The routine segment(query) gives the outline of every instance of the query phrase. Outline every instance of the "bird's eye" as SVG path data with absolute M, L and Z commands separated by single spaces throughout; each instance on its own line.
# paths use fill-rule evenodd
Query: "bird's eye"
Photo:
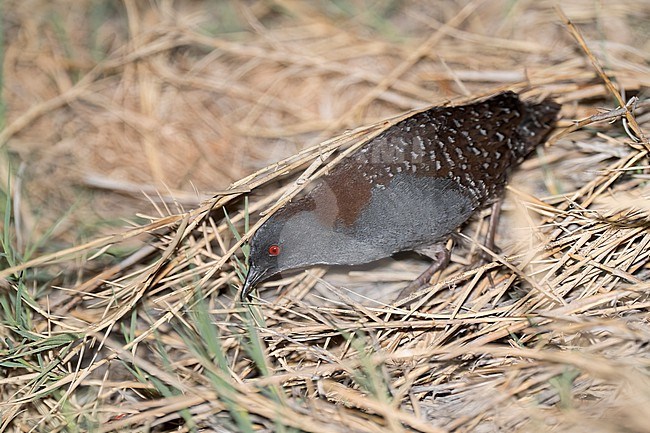
M 277 256 L 279 255 L 281 250 L 279 246 L 277 245 L 272 245 L 268 248 L 268 252 L 270 256 Z

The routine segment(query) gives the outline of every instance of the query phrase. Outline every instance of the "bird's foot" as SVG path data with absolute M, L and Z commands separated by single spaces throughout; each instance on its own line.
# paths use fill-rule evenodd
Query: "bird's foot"
M 423 273 L 401 290 L 396 299 L 397 300 L 403 299 L 420 289 L 428 285 L 432 276 L 437 272 L 447 266 L 449 262 L 451 254 L 449 250 L 446 248 L 444 243 L 438 243 L 426 248 L 418 249 L 417 252 L 431 258 L 433 261 L 431 264 Z

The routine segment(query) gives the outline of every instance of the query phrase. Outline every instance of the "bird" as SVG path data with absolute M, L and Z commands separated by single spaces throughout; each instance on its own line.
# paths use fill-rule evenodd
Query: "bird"
M 240 295 L 241 302 L 249 300 L 252 291 L 257 284 L 283 272 L 305 269 L 317 265 L 359 265 L 375 261 L 403 251 L 413 251 L 432 259 L 430 266 L 399 295 L 407 295 L 417 288 L 426 285 L 433 274 L 448 264 L 450 255 L 446 243 L 456 231 L 476 213 L 499 200 L 510 174 L 548 135 L 554 127 L 561 105 L 550 98 L 539 101 L 521 99 L 517 92 L 505 91 L 470 104 L 451 106 L 435 106 L 399 121 L 345 157 L 327 173 L 316 179 L 308 193 L 279 209 L 256 230 L 249 242 L 249 267 Z

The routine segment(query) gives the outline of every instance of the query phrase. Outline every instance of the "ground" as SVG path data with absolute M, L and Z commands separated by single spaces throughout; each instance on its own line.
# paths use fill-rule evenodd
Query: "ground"
M 649 431 L 648 323 L 649 229 L 650 1 L 607 2 L 485 1 L 199 1 L 5 0 L 3 12 L 0 186 L 3 192 L 0 348 L 0 431 L 424 431 L 587 431 L 592 432 Z M 508 89 L 533 99 L 551 96 L 564 105 L 551 140 L 523 163 L 509 184 L 492 260 L 480 261 L 489 210 L 478 216 L 456 236 L 451 264 L 408 303 L 394 301 L 394 295 L 427 264 L 414 257 L 403 257 L 352 269 L 312 269 L 264 284 L 250 306 L 238 302 L 251 230 L 264 212 L 282 205 L 339 155 L 408 112 L 434 105 L 464 102 Z

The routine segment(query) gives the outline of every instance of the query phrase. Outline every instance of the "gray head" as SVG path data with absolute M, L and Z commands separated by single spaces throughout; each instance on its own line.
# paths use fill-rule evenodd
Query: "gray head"
M 296 262 L 297 258 L 292 252 L 292 247 L 280 236 L 286 222 L 279 219 L 275 214 L 256 231 L 250 241 L 249 270 L 245 280 L 241 295 L 242 301 L 247 300 L 252 290 L 256 284 L 281 272 L 286 269 L 286 259 L 288 258 L 290 262 Z
M 256 231 L 250 241 L 249 270 L 241 294 L 242 300 L 246 300 L 256 284 L 284 271 L 298 269 L 312 265 L 328 263 L 329 255 L 326 250 L 322 252 L 324 231 L 321 224 L 314 220 L 314 213 L 309 211 L 292 212 L 292 208 L 301 203 L 290 203 L 289 208 L 285 207 L 279 210 Z
M 257 229 L 250 242 L 249 269 L 241 294 L 241 299 L 246 301 L 255 285 L 273 276 L 286 271 L 297 270 L 316 265 L 358 264 L 387 256 L 383 252 L 377 251 L 371 244 L 361 241 L 351 233 L 344 230 L 338 230 L 332 226 L 333 221 L 323 220 L 323 213 L 314 211 L 307 203 L 314 200 L 312 196 L 292 203 L 281 209 Z

